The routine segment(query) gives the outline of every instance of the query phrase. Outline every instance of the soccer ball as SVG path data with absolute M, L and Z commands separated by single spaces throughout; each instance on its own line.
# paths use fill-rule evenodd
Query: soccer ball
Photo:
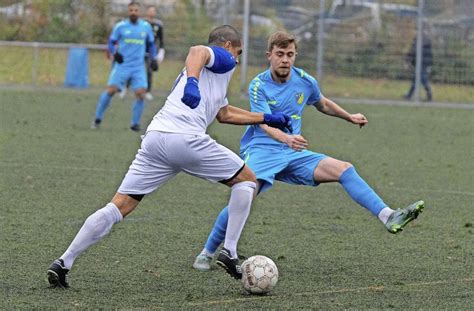
M 271 291 L 276 284 L 278 280 L 278 270 L 274 262 L 270 258 L 260 255 L 256 255 L 245 260 L 241 266 L 242 272 L 242 283 L 243 287 L 248 293 L 253 294 L 265 294 Z

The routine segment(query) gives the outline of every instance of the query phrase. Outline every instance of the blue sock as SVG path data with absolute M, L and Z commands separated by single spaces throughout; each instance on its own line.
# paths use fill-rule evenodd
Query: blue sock
M 132 117 L 131 126 L 140 124 L 140 120 L 144 109 L 144 101 L 140 99 L 138 99 L 134 102 L 132 110 Z
M 353 200 L 370 211 L 373 215 L 378 216 L 381 210 L 387 206 L 383 201 L 365 181 L 359 176 L 354 167 L 350 167 L 341 174 L 339 181 L 345 190 Z
M 210 253 L 215 253 L 220 244 L 224 241 L 227 226 L 228 218 L 228 207 L 226 206 L 219 214 L 216 220 L 213 228 L 211 232 L 205 245 L 205 249 Z
M 109 95 L 107 91 L 104 91 L 101 95 L 97 104 L 95 118 L 101 120 L 102 120 L 105 112 L 110 103 L 112 96 Z

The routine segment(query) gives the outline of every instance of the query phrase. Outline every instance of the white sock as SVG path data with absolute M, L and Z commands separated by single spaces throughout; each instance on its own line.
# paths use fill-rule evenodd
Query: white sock
M 256 182 L 246 181 L 235 184 L 232 187 L 231 195 L 228 206 L 228 211 L 229 215 L 225 239 L 224 247 L 230 251 L 232 258 L 237 258 L 237 244 L 246 221 L 249 214 L 254 192 L 256 188 Z
M 122 214 L 115 204 L 109 202 L 106 206 L 98 210 L 87 218 L 83 225 L 66 251 L 60 258 L 63 259 L 66 268 L 70 270 L 77 256 L 78 256 L 83 252 L 102 238 L 108 234 L 114 224 L 120 222 L 123 218 Z
M 394 211 L 394 210 L 388 207 L 386 207 L 382 209 L 378 215 L 379 220 L 383 222 L 385 224 L 387 223 L 388 219 L 390 216 Z

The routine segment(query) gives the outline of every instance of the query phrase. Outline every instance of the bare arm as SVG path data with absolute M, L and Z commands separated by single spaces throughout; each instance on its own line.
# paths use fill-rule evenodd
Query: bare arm
M 361 127 L 368 123 L 368 121 L 364 115 L 360 113 L 352 114 L 349 113 L 330 99 L 323 96 L 320 101 L 316 104 L 316 108 L 321 112 L 328 115 L 338 117 L 354 124 L 356 124 Z
M 193 77 L 199 79 L 201 71 L 204 67 L 209 62 L 211 55 L 208 49 L 205 46 L 200 45 L 196 46 L 192 46 L 190 49 L 185 62 L 186 70 L 188 78 Z
M 252 112 L 230 105 L 226 105 L 220 109 L 216 117 L 220 123 L 224 123 L 238 125 L 245 125 L 262 124 L 264 120 L 263 113 L 258 113 Z
M 272 138 L 282 143 L 287 144 L 291 148 L 296 151 L 302 151 L 308 147 L 308 143 L 306 139 L 301 135 L 297 134 L 297 135 L 288 134 L 278 129 L 270 127 L 264 124 L 260 125 L 260 126 L 265 133 Z
M 263 113 L 250 112 L 246 110 L 235 107 L 235 106 L 228 105 L 220 109 L 216 117 L 220 123 L 224 123 L 238 125 L 250 125 L 259 124 L 266 133 L 271 137 L 283 143 L 287 144 L 296 151 L 300 151 L 307 148 L 308 145 L 306 140 L 300 135 L 293 135 L 287 134 L 280 129 L 263 124 L 264 120 Z

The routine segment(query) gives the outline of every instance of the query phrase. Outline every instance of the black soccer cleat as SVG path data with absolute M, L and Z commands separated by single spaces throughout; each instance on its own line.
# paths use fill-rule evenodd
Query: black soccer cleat
M 47 270 L 48 280 L 52 288 L 53 287 L 68 288 L 69 286 L 68 282 L 67 281 L 67 275 L 69 271 L 69 269 L 64 268 L 64 263 L 62 259 L 56 259 Z
M 239 264 L 239 259 L 237 258 L 232 258 L 229 250 L 223 248 L 220 252 L 216 261 L 216 263 L 220 266 L 225 269 L 226 272 L 234 278 L 238 280 L 242 279 L 242 272 L 241 267 Z
M 94 130 L 99 129 L 101 123 L 101 119 L 94 119 L 92 123 L 90 128 Z
M 139 124 L 135 124 L 133 125 L 129 128 L 133 131 L 139 132 L 141 129 Z

